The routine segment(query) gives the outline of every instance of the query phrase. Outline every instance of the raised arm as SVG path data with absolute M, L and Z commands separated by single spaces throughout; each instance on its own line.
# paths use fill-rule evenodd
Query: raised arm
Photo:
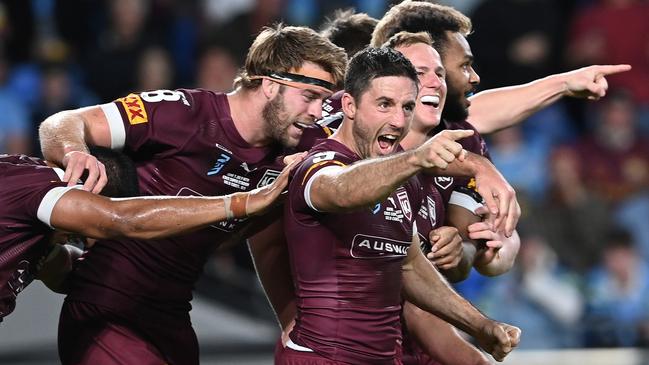
M 551 75 L 525 84 L 488 90 L 478 93 L 470 98 L 469 120 L 481 134 L 489 134 L 519 123 L 534 113 L 552 104 L 561 98 L 567 96 L 595 100 L 604 97 L 608 88 L 608 84 L 605 77 L 609 75 L 630 70 L 632 66 L 624 64 L 620 65 L 594 65 L 563 73 Z
M 68 181 L 70 186 L 76 184 L 84 171 L 88 169 L 88 176 L 85 180 L 83 189 L 95 193 L 99 193 L 106 183 L 106 175 L 102 164 L 88 152 L 88 144 L 111 148 L 111 135 L 106 117 L 100 106 L 92 106 L 75 110 L 64 111 L 54 114 L 43 121 L 39 128 L 39 137 L 44 158 L 66 168 L 63 181 Z
M 349 166 L 333 169 L 323 169 L 313 178 L 310 190 L 310 198 L 314 207 L 321 211 L 334 212 L 345 211 L 369 205 L 386 198 L 409 178 L 423 169 L 437 166 L 444 168 L 463 153 L 462 145 L 454 141 L 474 134 L 469 130 L 448 130 L 440 133 L 416 149 L 403 152 L 390 156 L 361 161 Z M 325 153 L 322 158 L 327 158 Z
M 452 324 L 477 339 L 481 347 L 491 354 L 497 361 L 501 361 L 519 343 L 520 330 L 516 327 L 494 321 L 486 317 L 467 301 L 454 291 L 421 252 L 418 235 L 415 233 L 403 266 L 403 293 L 405 298 L 418 307 L 431 313 Z

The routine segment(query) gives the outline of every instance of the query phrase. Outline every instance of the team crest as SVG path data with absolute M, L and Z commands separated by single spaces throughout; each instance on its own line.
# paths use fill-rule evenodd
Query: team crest
M 434 180 L 436 185 L 445 190 L 447 189 L 452 185 L 453 181 L 453 177 L 435 177 Z
M 259 188 L 273 183 L 281 173 L 280 171 L 268 169 L 264 174 L 260 180 L 257 186 L 257 188 Z
M 402 211 L 404 216 L 410 221 L 412 220 L 412 211 L 408 196 L 406 191 L 402 190 L 402 191 L 397 192 L 397 197 Z

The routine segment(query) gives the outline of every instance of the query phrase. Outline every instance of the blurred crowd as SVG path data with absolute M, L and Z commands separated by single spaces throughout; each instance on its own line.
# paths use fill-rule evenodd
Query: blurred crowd
M 489 315 L 524 329 L 521 348 L 649 346 L 649 0 L 449 0 L 441 1 L 466 13 L 473 20 L 474 34 L 469 37 L 483 89 L 525 83 L 544 76 L 592 64 L 631 63 L 633 70 L 608 77 L 610 88 L 608 97 L 596 102 L 564 100 L 536 114 L 520 126 L 495 133 L 487 142 L 495 164 L 516 189 L 524 212 L 519 228 L 522 240 L 521 251 L 513 271 L 498 278 L 485 278 L 475 274 L 457 288 Z M 0 152 L 39 155 L 37 127 L 44 118 L 58 111 L 113 100 L 134 91 L 197 87 L 227 92 L 253 38 L 262 26 L 279 21 L 318 28 L 335 9 L 352 7 L 379 19 L 391 3 L 386 0 L 201 0 L 185 1 L 163 0 L 27 0 L 19 1 L 1 0 L 0 5 Z M 256 282 L 244 244 L 238 251 L 217 254 L 207 269 L 208 276 L 248 288 Z

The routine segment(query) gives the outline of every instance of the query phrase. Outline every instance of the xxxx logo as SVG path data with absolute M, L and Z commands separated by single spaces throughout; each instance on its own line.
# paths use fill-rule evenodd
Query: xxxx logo
M 118 99 L 122 104 L 127 114 L 127 117 L 131 125 L 139 124 L 148 122 L 148 117 L 141 98 L 135 94 L 129 94 L 128 96 Z

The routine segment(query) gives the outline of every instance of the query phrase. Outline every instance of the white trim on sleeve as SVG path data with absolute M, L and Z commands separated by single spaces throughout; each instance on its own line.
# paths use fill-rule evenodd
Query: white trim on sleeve
M 46 193 L 41 202 L 39 206 L 37 211 L 37 215 L 38 219 L 52 228 L 55 228 L 50 225 L 51 216 L 52 212 L 55 205 L 62 196 L 68 191 L 72 189 L 79 189 L 81 188 L 80 184 L 75 186 L 67 187 L 55 187 Z
M 316 177 L 325 172 L 334 171 L 339 170 L 343 168 L 343 166 L 337 166 L 333 165 L 335 166 L 328 166 L 323 168 L 318 171 L 309 179 L 307 183 L 304 191 L 304 195 L 305 201 L 310 208 L 316 211 L 320 211 L 314 207 L 310 198 L 310 191 L 312 184 Z
M 60 168 L 56 167 L 52 167 L 53 170 L 57 175 L 62 182 L 65 172 Z
M 454 190 L 451 194 L 449 201 L 449 204 L 451 204 L 459 206 L 469 210 L 475 214 L 475 213 L 478 208 L 483 206 L 483 204 L 476 202 L 474 198 L 467 194 L 455 191 Z
M 122 118 L 116 104 L 111 102 L 111 103 L 102 104 L 100 106 L 105 115 L 107 119 L 110 132 L 111 136 L 111 149 L 120 150 L 124 148 L 126 137 L 126 133 Z

